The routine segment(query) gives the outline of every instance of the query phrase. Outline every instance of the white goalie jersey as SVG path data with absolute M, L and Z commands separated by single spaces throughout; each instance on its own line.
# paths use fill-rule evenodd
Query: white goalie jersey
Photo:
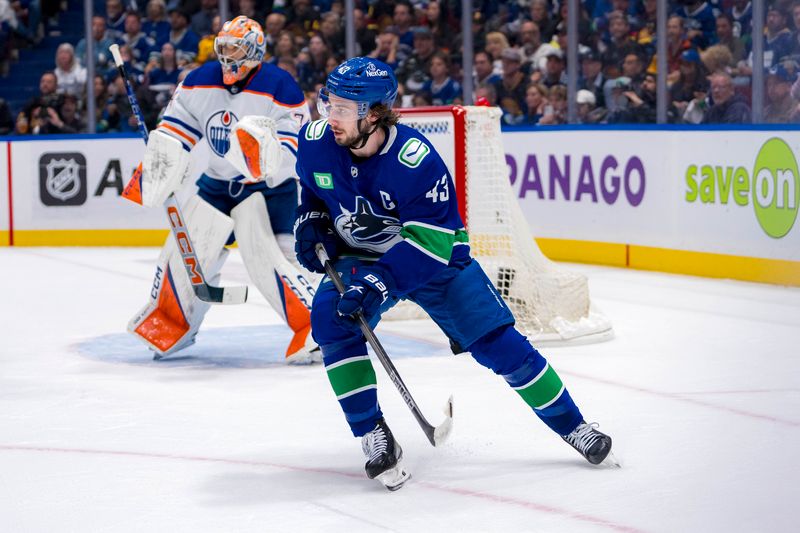
M 279 168 L 271 170 L 265 177 L 268 187 L 274 187 L 296 176 L 295 169 L 297 146 L 297 131 L 311 118 L 304 95 L 288 72 L 264 62 L 243 88 L 223 85 L 221 65 L 217 62 L 210 62 L 191 72 L 176 90 L 157 129 L 179 141 L 188 152 L 204 138 L 209 148 L 209 164 L 205 172 L 209 177 L 220 180 L 231 180 L 239 178 L 243 173 L 224 157 L 231 146 L 231 129 L 247 115 L 256 115 L 270 119 L 274 122 L 275 130 L 282 151 Z

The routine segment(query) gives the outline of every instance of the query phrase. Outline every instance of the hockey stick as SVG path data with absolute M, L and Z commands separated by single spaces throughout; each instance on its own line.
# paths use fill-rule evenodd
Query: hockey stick
M 438 426 L 434 427 L 426 420 L 392 362 L 361 311 L 356 312 L 356 318 L 359 323 L 361 331 L 373 349 L 388 375 L 400 393 L 403 399 L 432 445 L 436 446 L 441 444 L 447 439 L 452 428 L 453 404 L 453 398 L 451 394 L 444 409 L 446 419 Z M 317 244 L 315 248 L 318 257 L 323 264 L 327 275 L 332 281 L 340 294 L 344 294 L 345 288 L 342 279 L 331 263 L 327 254 L 322 244 Z
M 196 296 L 201 300 L 208 303 L 239 304 L 246 302 L 248 286 L 219 287 L 208 284 L 195 250 L 177 200 L 173 192 L 167 198 L 164 205 L 166 209 L 171 232 L 174 237 L 184 265 Z M 145 121 L 127 76 L 122 58 L 117 43 L 109 47 L 117 69 L 125 84 L 128 99 L 137 121 L 139 132 L 146 144 L 149 139 Z

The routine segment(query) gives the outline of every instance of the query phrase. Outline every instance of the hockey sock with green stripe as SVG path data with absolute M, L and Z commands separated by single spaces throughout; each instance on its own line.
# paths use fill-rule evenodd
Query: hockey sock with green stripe
M 354 436 L 362 436 L 373 429 L 376 420 L 383 417 L 377 399 L 377 383 L 374 369 L 368 355 L 364 354 L 341 357 L 334 361 L 324 358 L 324 362 L 328 378 Z

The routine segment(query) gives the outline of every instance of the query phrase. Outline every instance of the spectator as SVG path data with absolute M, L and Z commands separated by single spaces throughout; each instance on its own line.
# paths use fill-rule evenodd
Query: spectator
M 793 48 L 793 42 L 791 33 L 786 24 L 786 15 L 774 4 L 768 8 L 766 20 L 766 30 L 763 37 L 764 41 L 764 54 L 763 58 L 764 68 L 769 68 L 791 55 Z M 737 71 L 740 76 L 747 77 L 752 76 L 753 60 L 753 54 L 752 49 L 746 61 L 741 61 L 737 66 Z M 738 80 L 742 84 L 744 80 Z
M 35 134 L 48 133 L 50 126 L 50 121 L 53 115 L 57 115 L 57 111 L 61 104 L 62 98 L 57 92 L 57 77 L 52 71 L 47 71 L 40 76 L 39 95 L 33 97 L 27 102 L 17 117 L 16 126 L 17 134 Z
M 429 29 L 425 27 L 414 27 L 414 52 L 400 66 L 396 73 L 399 82 L 405 85 L 407 92 L 412 93 L 420 90 L 426 81 L 430 79 L 430 62 L 435 51 L 433 36 Z
M 606 116 L 606 110 L 602 106 L 598 107 L 596 103 L 596 97 L 594 92 L 584 89 L 578 91 L 576 95 L 577 111 L 577 122 L 583 124 L 596 124 L 602 122 Z
M 273 56 L 270 62 L 277 64 L 282 60 L 292 61 L 293 65 L 292 70 L 294 70 L 294 63 L 297 55 L 297 51 L 292 33 L 288 30 L 281 31 L 277 40 Z
M 644 78 L 638 87 L 631 84 L 622 88 L 622 95 L 626 100 L 626 104 L 608 116 L 608 123 L 634 123 L 643 124 L 656 122 L 656 91 L 657 83 L 655 74 L 649 73 L 644 76 Z
M 722 14 L 717 17 L 716 24 L 716 31 L 718 43 L 728 48 L 731 54 L 731 62 L 730 67 L 734 67 L 745 58 L 746 52 L 744 41 L 740 38 L 734 35 L 734 31 L 733 22 L 729 14 Z M 797 11 L 800 15 L 800 10 Z
M 222 23 L 220 16 L 216 15 L 212 21 L 211 32 L 202 38 L 198 45 L 198 54 L 196 58 L 196 63 L 202 64 L 208 61 L 216 60 L 217 56 L 214 47 L 214 43 L 217 35 L 221 29 Z
M 702 62 L 707 72 L 712 73 L 721 71 L 728 72 L 730 71 L 732 64 L 732 55 L 729 48 L 726 45 L 718 44 L 709 47 L 704 51 L 700 53 Z
M 142 30 L 155 44 L 155 49 L 160 49 L 163 44 L 169 41 L 171 27 L 167 18 L 167 14 L 165 4 L 163 0 L 148 0 L 146 8 L 146 13 L 147 17 L 142 26 Z
M 793 64 L 778 63 L 771 68 L 768 72 L 766 83 L 766 90 L 768 103 L 764 112 L 764 122 L 769 123 L 788 123 L 793 121 L 793 115 L 798 104 L 791 95 L 791 89 L 793 84 L 797 79 L 797 71 Z
M 459 83 L 453 80 L 449 75 L 451 64 L 449 55 L 440 51 L 433 54 L 430 64 L 430 69 L 431 79 L 427 81 L 422 87 L 422 91 L 430 94 L 433 105 L 443 105 L 460 104 L 462 101 L 462 89 Z
M 176 52 L 176 56 L 179 64 L 183 65 L 191 63 L 195 60 L 198 50 L 200 38 L 196 33 L 189 28 L 189 16 L 187 12 L 177 8 L 174 8 L 169 11 L 171 29 L 169 37 L 169 41 L 173 46 Z
M 691 43 L 686 37 L 684 18 L 676 15 L 668 17 L 667 24 L 667 70 L 668 74 L 667 81 L 669 85 L 673 83 L 679 78 L 679 72 L 681 56 L 687 49 L 691 48 Z M 649 71 L 655 72 L 657 57 L 653 56 Z
M 545 108 L 548 103 L 547 98 L 548 92 L 546 87 L 540 84 L 529 84 L 525 92 L 525 102 L 526 112 L 522 115 L 522 119 L 518 124 L 534 125 L 538 124 L 545 112 Z
M 239 9 L 238 14 L 245 16 L 255 21 L 259 21 L 264 20 L 265 15 L 260 6 L 263 2 L 259 0 L 239 0 Z M 213 16 L 212 19 L 212 30 L 213 33 Z M 205 33 L 197 33 L 200 35 L 205 35 Z M 220 15 L 217 12 L 214 16 Z
M 71 94 L 79 97 L 83 95 L 86 87 L 87 75 L 86 69 L 82 67 L 76 59 L 74 49 L 72 45 L 68 43 L 61 43 L 57 50 L 55 59 L 56 67 L 54 71 L 57 81 L 57 92 L 64 94 Z
M 106 10 L 106 16 L 105 20 L 106 26 L 106 37 L 115 42 L 119 42 L 125 32 L 125 15 L 122 0 L 106 0 L 105 4 Z
M 475 91 L 475 101 L 477 105 L 483 105 L 493 107 L 497 106 L 497 97 L 495 87 L 493 84 L 486 83 L 477 84 Z
M 602 62 L 596 51 L 587 47 L 586 49 L 579 54 L 581 73 L 578 83 L 578 89 L 582 89 L 587 90 L 593 94 L 595 98 L 595 105 L 601 108 L 605 107 L 605 94 L 603 89 L 604 85 L 607 81 L 602 71 Z
M 104 18 L 99 16 L 93 16 L 91 22 L 91 34 L 94 44 L 94 63 L 96 71 L 104 73 L 113 67 L 109 48 L 114 42 L 105 36 L 106 30 L 106 23 Z M 88 65 L 86 54 L 86 39 L 82 38 L 79 42 L 75 51 L 75 54 L 83 66 Z
M 513 48 L 507 48 L 502 53 L 503 76 L 501 80 L 495 83 L 495 88 L 499 105 L 504 112 L 513 117 L 517 117 L 526 113 L 528 109 L 524 108 L 525 92 L 527 83 L 525 74 L 521 71 L 522 57 L 522 53 Z M 507 123 L 514 123 L 508 119 Z
M 690 103 L 694 100 L 696 105 L 705 101 L 708 90 L 708 83 L 707 74 L 696 49 L 692 48 L 682 54 L 679 71 L 679 79 L 669 88 L 671 104 L 674 108 L 675 117 L 683 117 Z
M 704 48 L 715 42 L 716 17 L 720 12 L 705 0 L 688 0 L 684 6 L 680 6 L 675 13 L 687 20 L 687 37 L 694 47 L 699 48 Z
M 495 74 L 502 75 L 502 65 L 501 56 L 502 52 L 510 47 L 510 44 L 506 36 L 500 32 L 491 32 L 486 35 L 486 41 L 485 50 L 491 57 L 493 64 L 493 71 Z
M 642 83 L 644 76 L 644 64 L 641 57 L 635 53 L 629 53 L 624 57 L 622 65 L 622 75 L 626 77 L 630 78 L 632 86 L 636 89 Z
M 612 79 L 618 77 L 621 73 L 621 67 L 624 57 L 631 53 L 642 54 L 641 46 L 636 41 L 632 40 L 630 32 L 630 25 L 626 16 L 621 11 L 614 11 L 609 16 L 609 28 L 610 40 L 606 45 L 605 50 L 602 54 L 604 69 L 604 73 L 608 79 Z
M 319 28 L 319 15 L 317 11 L 312 8 L 310 0 L 293 0 L 288 15 L 287 27 L 293 34 L 304 37 L 315 31 Z
M 124 80 L 118 74 L 108 86 L 108 96 L 106 101 L 100 109 L 100 120 L 96 123 L 97 133 L 114 132 L 132 132 L 137 130 L 137 125 L 136 118 L 132 113 L 126 91 Z
M 142 25 L 140 15 L 135 12 L 128 12 L 124 18 L 124 33 L 119 41 L 130 48 L 132 59 L 131 63 L 139 70 L 143 70 L 148 62 L 150 54 L 156 46 L 155 41 L 146 35 L 142 30 Z
M 434 38 L 435 45 L 438 50 L 449 51 L 454 47 L 450 39 L 451 35 L 450 29 L 447 24 L 447 15 L 442 7 L 442 3 L 438 0 L 430 0 L 425 9 L 422 24 L 430 28 Z
M 414 49 L 414 45 L 416 34 L 411 30 L 414 23 L 413 9 L 410 3 L 406 0 L 400 0 L 395 5 L 392 19 L 392 23 L 398 35 L 400 43 Z
M 396 71 L 399 64 L 404 58 L 399 57 L 399 38 L 393 29 L 387 28 L 376 37 L 376 46 L 368 56 L 382 61 L 391 67 Z
M 190 25 L 191 31 L 198 35 L 206 35 L 210 33 L 213 20 L 213 17 L 218 14 L 218 0 L 200 0 L 200 10 L 192 15 Z M 249 1 L 252 5 L 252 0 L 239 0 L 245 4 Z
M 549 42 L 552 38 L 556 30 L 557 22 L 550 17 L 547 0 L 532 0 L 530 4 L 530 9 L 529 16 L 530 20 L 536 23 L 540 30 L 541 36 L 543 42 Z
M 146 70 L 147 79 L 146 83 L 151 92 L 155 93 L 155 100 L 158 106 L 162 107 L 167 104 L 178 83 L 178 77 L 182 69 L 178 63 L 177 52 L 174 46 L 170 42 L 163 44 L 160 54 L 154 55 Z
M 537 24 L 531 21 L 525 21 L 520 24 L 520 28 L 517 37 L 517 44 L 518 48 L 523 55 L 525 65 L 528 65 L 528 70 L 544 70 L 546 50 L 542 47 L 540 30 Z
M 567 90 L 565 86 L 561 85 L 553 86 L 549 91 L 548 96 L 549 105 L 545 105 L 544 115 L 539 122 L 540 125 L 550 125 L 563 124 L 566 122 L 567 102 Z
M 317 84 L 324 84 L 327 76 L 326 71 L 328 59 L 333 56 L 327 44 L 320 34 L 315 34 L 309 39 L 309 43 L 306 51 L 308 55 L 308 60 L 302 61 L 303 67 L 298 66 L 298 74 L 300 81 L 300 85 L 303 90 L 312 90 Z
M 264 28 L 266 43 L 266 47 L 268 56 L 275 56 L 275 48 L 280 32 L 284 30 L 286 26 L 286 15 L 278 12 L 271 12 L 266 18 Z
M 143 83 L 145 78 L 144 73 L 144 68 L 133 64 L 133 57 L 132 52 L 129 46 L 123 44 L 119 47 L 120 53 L 124 66 L 129 78 L 133 80 L 137 85 Z
M 500 81 L 501 77 L 493 72 L 493 67 L 491 59 L 488 53 L 484 51 L 479 51 L 474 54 L 474 86 L 476 87 L 483 83 L 488 83 L 493 84 Z
M 713 104 L 707 111 L 702 123 L 711 124 L 733 124 L 750 123 L 751 119 L 750 109 L 745 102 L 743 97 L 735 92 L 732 79 L 727 73 L 718 73 L 711 76 L 711 80 L 710 85 Z
M 558 85 L 566 85 L 567 81 L 564 56 L 561 50 L 553 48 L 548 53 L 546 57 L 547 61 L 545 71 L 540 81 L 549 89 Z
M 77 97 L 71 94 L 66 94 L 63 99 L 57 113 L 53 112 L 50 116 L 50 123 L 47 133 L 69 134 L 76 133 L 81 133 L 85 131 L 86 125 L 78 113 L 78 101 Z
M 733 22 L 733 30 L 734 36 L 741 38 L 745 41 L 747 48 L 749 48 L 752 31 L 752 2 L 749 0 L 733 0 L 733 5 L 728 12 Z
M 368 26 L 368 22 L 363 10 L 357 8 L 353 11 L 354 19 L 355 35 L 357 47 L 357 54 L 363 56 L 368 56 L 376 47 L 377 33 Z
M 321 15 L 319 32 L 318 34 L 326 44 L 329 51 L 338 57 L 344 56 L 345 51 L 344 37 L 341 18 L 337 13 L 331 11 Z

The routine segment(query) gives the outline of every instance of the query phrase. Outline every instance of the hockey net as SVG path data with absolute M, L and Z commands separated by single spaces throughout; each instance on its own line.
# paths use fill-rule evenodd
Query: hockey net
M 455 106 L 450 107 L 403 109 L 401 122 L 417 129 L 429 139 L 447 164 L 454 179 L 461 215 L 467 226 L 472 254 L 480 263 L 516 317 L 518 328 L 539 344 L 595 342 L 613 337 L 613 331 L 609 320 L 591 305 L 586 277 L 554 263 L 544 256 L 538 247 L 510 186 L 500 130 L 500 109 L 491 107 Z M 418 319 L 427 317 L 423 310 L 411 302 L 403 302 L 388 314 L 388 319 Z

